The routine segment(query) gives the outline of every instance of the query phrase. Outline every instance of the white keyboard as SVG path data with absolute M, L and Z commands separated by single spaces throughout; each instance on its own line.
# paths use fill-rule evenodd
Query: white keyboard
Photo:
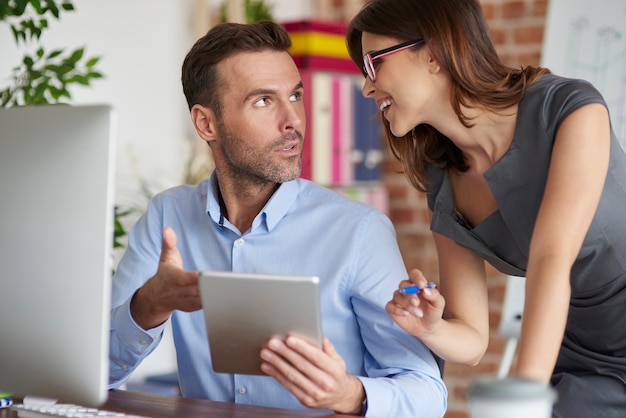
M 15 404 L 10 408 L 17 413 L 17 418 L 45 418 L 54 417 L 77 418 L 88 418 L 92 417 L 109 418 L 117 417 L 124 418 L 148 418 L 141 416 L 128 414 L 92 408 L 71 404 L 55 404 L 46 405 L 38 404 L 29 405 L 27 404 Z

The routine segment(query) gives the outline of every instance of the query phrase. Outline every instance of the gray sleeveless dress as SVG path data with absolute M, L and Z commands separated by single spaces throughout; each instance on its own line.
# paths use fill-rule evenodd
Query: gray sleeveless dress
M 565 334 L 551 382 L 560 396 L 554 409 L 554 417 L 565 418 L 626 417 L 626 156 L 612 131 L 610 165 L 599 206 L 571 272 L 571 300 Z M 525 276 L 532 232 L 545 187 L 555 134 L 562 120 L 580 106 L 591 103 L 605 103 L 598 91 L 587 82 L 548 74 L 529 87 L 520 105 L 516 129 L 512 144 L 506 154 L 484 174 L 500 208 L 475 228 L 469 228 L 455 211 L 447 172 L 435 166 L 427 166 L 427 173 L 432 182 L 432 192 L 428 197 L 428 204 L 433 213 L 431 230 L 448 237 L 477 253 L 501 272 L 510 275 Z

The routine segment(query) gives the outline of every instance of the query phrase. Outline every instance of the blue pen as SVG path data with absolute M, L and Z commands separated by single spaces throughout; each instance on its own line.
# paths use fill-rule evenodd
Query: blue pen
M 419 294 L 421 290 L 416 286 L 414 285 L 413 285 L 405 287 L 399 289 L 399 293 L 402 294 L 408 295 L 413 294 Z M 428 282 L 425 288 L 436 288 L 436 284 L 432 282 Z

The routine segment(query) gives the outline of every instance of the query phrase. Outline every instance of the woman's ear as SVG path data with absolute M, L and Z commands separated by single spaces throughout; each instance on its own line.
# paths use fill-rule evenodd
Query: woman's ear
M 429 71 L 434 74 L 435 74 L 441 71 L 441 67 L 438 61 L 428 46 L 427 44 L 424 49 L 427 63 Z
M 217 139 L 217 133 L 216 126 L 217 126 L 215 114 L 210 108 L 197 104 L 195 104 L 190 110 L 192 122 L 199 136 L 205 141 L 209 142 Z

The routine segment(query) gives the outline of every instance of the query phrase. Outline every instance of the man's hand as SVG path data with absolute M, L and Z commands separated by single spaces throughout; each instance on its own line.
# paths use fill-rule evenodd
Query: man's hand
M 300 338 L 289 336 L 283 341 L 277 338 L 270 339 L 267 344 L 261 351 L 261 357 L 263 361 L 261 368 L 267 374 L 275 378 L 286 388 L 305 406 L 312 408 L 324 408 L 347 414 L 360 414 L 365 396 L 365 391 L 359 379 L 354 376 L 347 374 L 345 363 L 328 339 L 324 336 L 322 349 Z
M 191 312 L 202 308 L 201 301 L 199 296 L 198 273 L 183 270 L 182 258 L 176 246 L 177 238 L 173 228 L 165 227 L 163 233 L 162 250 L 157 273 L 144 284 L 135 294 L 131 302 L 131 313 L 136 323 L 144 329 L 151 329 L 165 322 L 174 310 Z

